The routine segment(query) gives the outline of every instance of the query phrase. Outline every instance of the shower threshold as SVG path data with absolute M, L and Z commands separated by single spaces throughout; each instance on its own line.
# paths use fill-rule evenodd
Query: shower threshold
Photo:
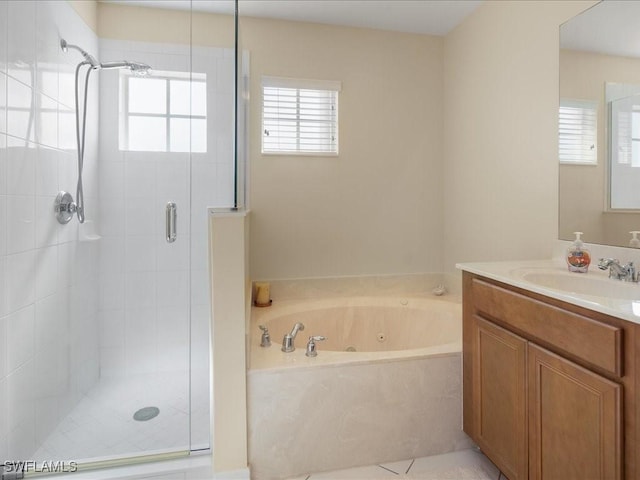
M 40 476 L 36 478 L 49 478 L 53 480 L 122 480 L 143 478 L 146 480 L 174 478 L 196 479 L 201 480 L 212 478 L 212 458 L 209 450 L 194 452 L 175 452 L 171 454 L 146 456 L 133 459 L 122 459 L 122 463 L 133 460 L 137 463 L 92 465 L 91 469 L 84 467 L 73 473 L 44 477 Z M 26 475 L 26 479 L 31 477 Z

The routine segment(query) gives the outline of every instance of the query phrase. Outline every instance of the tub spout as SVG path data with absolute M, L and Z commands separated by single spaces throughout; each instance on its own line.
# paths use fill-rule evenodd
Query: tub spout
M 294 326 L 291 333 L 285 334 L 283 339 L 282 346 L 282 351 L 286 353 L 293 352 L 295 350 L 294 341 L 298 331 L 304 330 L 304 325 L 298 321 Z

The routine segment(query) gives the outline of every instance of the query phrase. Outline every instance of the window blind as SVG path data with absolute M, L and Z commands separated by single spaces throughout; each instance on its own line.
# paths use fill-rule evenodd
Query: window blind
M 559 157 L 560 163 L 575 164 L 597 164 L 597 103 L 591 101 L 562 99 L 560 103 L 559 116 Z
M 638 119 L 636 113 L 631 111 L 621 110 L 616 112 L 617 129 L 612 131 L 613 134 L 617 130 L 617 148 L 612 157 L 616 160 L 618 164 L 632 164 L 633 156 L 634 158 L 633 151 L 634 139 L 632 135 L 634 123 L 637 123 Z
M 340 89 L 340 83 L 336 82 L 269 77 L 262 77 L 263 93 L 263 107 L 262 152 L 268 154 L 285 154 L 338 155 L 338 93 Z

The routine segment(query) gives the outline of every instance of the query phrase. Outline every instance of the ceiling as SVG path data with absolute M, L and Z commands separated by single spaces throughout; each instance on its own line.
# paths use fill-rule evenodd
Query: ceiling
M 260 17 L 345 26 L 371 28 L 404 32 L 437 35 L 445 35 L 456 26 L 482 3 L 482 0 L 239 0 L 239 10 L 240 16 Z M 180 9 L 188 9 L 190 4 L 189 0 L 99 0 L 106 2 L 161 8 Z M 216 13 L 233 14 L 235 3 L 231 0 L 193 0 L 194 10 Z
M 560 40 L 562 48 L 587 51 L 613 55 L 632 57 L 640 57 L 640 30 L 637 25 L 640 17 L 640 2 L 624 0 L 607 0 L 599 3 L 562 25 L 560 31 Z

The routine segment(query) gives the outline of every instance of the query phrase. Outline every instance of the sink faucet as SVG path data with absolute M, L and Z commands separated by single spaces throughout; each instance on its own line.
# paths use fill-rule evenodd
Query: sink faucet
M 304 330 L 304 325 L 298 321 L 294 326 L 291 333 L 285 334 L 283 339 L 282 346 L 281 350 L 286 353 L 293 352 L 295 350 L 294 341 L 297 334 L 299 330 Z
M 617 259 L 606 258 L 601 258 L 598 263 L 598 268 L 602 270 L 609 268 L 609 277 L 614 279 L 627 281 L 628 282 L 636 282 L 638 281 L 636 269 L 632 261 L 625 265 L 621 265 Z

